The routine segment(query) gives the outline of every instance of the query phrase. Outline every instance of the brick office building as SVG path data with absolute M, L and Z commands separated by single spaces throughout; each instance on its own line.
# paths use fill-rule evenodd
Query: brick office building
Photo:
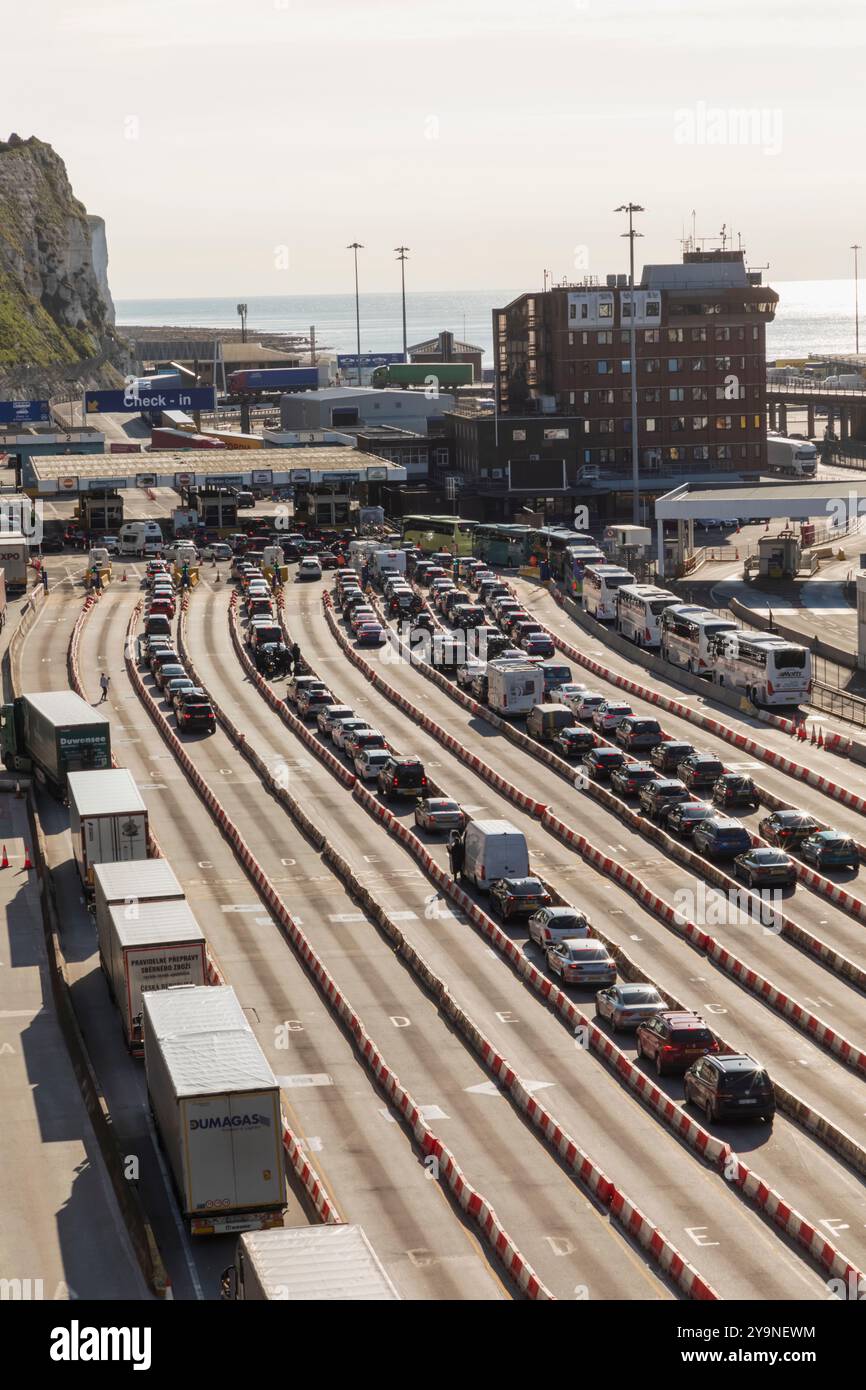
M 761 284 L 761 274 L 747 269 L 742 250 L 685 252 L 682 264 L 646 266 L 634 294 L 640 476 L 755 472 L 766 468 L 766 370 L 765 325 L 773 318 L 779 295 Z M 582 418 L 582 434 L 573 463 L 577 466 L 598 465 L 602 478 L 624 478 L 631 475 L 630 298 L 626 275 L 608 276 L 606 285 L 585 283 L 525 294 L 493 314 L 496 385 L 501 418 L 540 412 Z

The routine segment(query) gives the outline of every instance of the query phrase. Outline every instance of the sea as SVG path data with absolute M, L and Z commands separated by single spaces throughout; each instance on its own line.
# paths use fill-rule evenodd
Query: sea
M 775 320 L 767 328 L 767 359 L 853 354 L 855 345 L 854 281 L 836 280 L 770 282 L 780 297 Z M 248 298 L 248 336 L 254 341 L 257 333 L 305 333 L 315 324 L 317 343 L 322 350 L 351 353 L 356 350 L 355 300 L 352 293 Z M 483 291 L 443 291 L 407 293 L 407 328 L 410 347 L 448 328 L 459 340 L 483 347 L 485 366 L 492 366 L 492 309 L 510 303 L 523 289 L 495 289 Z M 178 299 L 129 299 L 116 301 L 117 325 L 219 328 L 238 328 L 237 297 Z M 392 352 L 402 350 L 402 296 L 398 293 L 360 294 L 361 352 Z M 859 282 L 860 303 L 866 308 L 866 282 Z

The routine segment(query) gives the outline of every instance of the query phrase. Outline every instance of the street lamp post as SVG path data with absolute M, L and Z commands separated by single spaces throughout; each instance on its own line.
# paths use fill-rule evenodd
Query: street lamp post
M 401 245 L 394 249 L 401 264 L 402 317 L 403 343 L 403 354 L 404 362 L 408 362 L 407 330 L 406 307 L 405 276 L 405 261 L 410 248 Z
M 640 521 L 639 467 L 637 392 L 636 371 L 636 341 L 634 287 L 634 238 L 642 235 L 633 228 L 633 213 L 645 211 L 640 205 L 629 202 L 616 208 L 615 212 L 627 212 L 629 221 L 629 230 L 621 235 L 629 237 L 630 243 L 629 280 L 630 334 L 631 421 L 632 472 L 633 492 L 633 524 L 638 525 Z
M 860 244 L 855 244 L 850 247 L 854 253 L 854 287 L 855 309 L 855 351 L 859 355 L 859 313 L 858 290 L 858 253 L 861 248 Z
M 246 324 L 248 309 L 247 303 L 239 303 L 237 306 L 237 312 L 241 320 L 241 339 L 242 343 L 246 343 Z
M 355 295 L 356 303 L 356 330 L 357 352 L 357 364 L 358 384 L 361 385 L 361 363 L 360 330 L 359 292 L 357 251 L 364 248 L 362 244 L 355 242 L 350 244 L 347 249 L 353 249 L 354 257 Z

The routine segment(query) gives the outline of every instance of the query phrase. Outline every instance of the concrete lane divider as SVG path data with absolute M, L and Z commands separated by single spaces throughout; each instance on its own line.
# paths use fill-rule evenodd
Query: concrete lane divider
M 131 657 L 127 641 L 126 666 L 134 688 L 170 750 L 207 807 L 255 887 L 334 1014 L 347 1031 L 357 1052 L 392 1108 L 405 1123 L 424 1157 L 435 1157 L 437 1177 L 481 1229 L 516 1284 L 528 1298 L 548 1300 L 553 1297 L 505 1231 L 490 1204 L 467 1180 L 453 1155 L 426 1123 L 417 1104 L 388 1066 L 346 998 L 310 944 L 238 830 L 168 724 L 145 685 Z M 138 610 L 131 619 L 126 637 L 131 638 L 138 619 Z

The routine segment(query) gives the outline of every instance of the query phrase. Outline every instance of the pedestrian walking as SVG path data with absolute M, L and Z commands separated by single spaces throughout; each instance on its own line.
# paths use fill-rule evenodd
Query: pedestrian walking
M 465 847 L 461 833 L 456 829 L 451 831 L 447 848 L 452 878 L 456 881 L 459 879 L 465 859 Z
M 49 585 L 47 571 L 43 565 L 41 572 L 41 577 L 44 593 L 47 594 Z
M 99 703 L 105 702 L 107 700 L 110 686 L 110 676 L 105 672 L 101 672 L 99 684 L 102 692 Z
M 300 667 L 301 655 L 299 646 L 297 642 L 293 642 L 290 651 L 290 655 L 293 674 L 298 675 L 300 671 Z

